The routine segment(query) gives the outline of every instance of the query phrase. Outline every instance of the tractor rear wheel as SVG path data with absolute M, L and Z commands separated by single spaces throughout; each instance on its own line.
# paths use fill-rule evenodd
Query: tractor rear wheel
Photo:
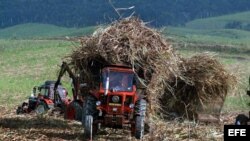
M 138 101 L 137 102 L 135 106 L 136 117 L 135 118 L 135 137 L 138 139 L 142 139 L 142 138 L 144 134 L 145 117 L 146 115 L 146 107 L 147 103 L 146 100 L 142 99 Z
M 87 96 L 84 102 L 83 107 L 82 119 L 82 123 L 84 127 L 84 132 L 86 140 L 87 139 L 92 139 L 93 135 L 95 135 L 97 131 L 97 126 L 94 122 L 95 118 L 96 119 L 98 111 L 96 109 L 96 98 L 90 95 L 88 96 Z
M 65 119 L 68 119 L 80 121 L 82 120 L 82 107 L 78 101 L 74 101 L 70 103 L 66 108 L 65 114 L 64 115 Z
M 48 107 L 46 103 L 42 101 L 40 102 L 39 103 L 36 108 L 35 111 L 36 113 L 40 115 L 41 114 L 45 114 L 49 108 Z
M 239 114 L 236 118 L 235 125 L 247 125 L 250 120 L 247 116 L 243 114 Z

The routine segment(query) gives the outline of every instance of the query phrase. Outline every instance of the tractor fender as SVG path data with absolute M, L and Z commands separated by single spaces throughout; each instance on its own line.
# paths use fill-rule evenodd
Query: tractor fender
M 71 102 L 66 106 L 66 110 L 64 114 L 64 118 L 67 119 L 72 120 L 76 120 L 81 121 L 82 117 L 82 102 L 78 101 L 79 100 L 75 100 Z
M 54 107 L 54 103 L 53 100 L 49 99 L 43 99 L 39 101 L 43 101 L 48 107 L 50 109 Z
M 50 99 L 43 99 L 44 102 L 48 105 L 53 104 L 53 101 Z

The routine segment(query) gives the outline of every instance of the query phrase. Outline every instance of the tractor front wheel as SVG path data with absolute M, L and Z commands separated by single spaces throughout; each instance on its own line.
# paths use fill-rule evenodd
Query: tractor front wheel
M 239 114 L 236 118 L 235 125 L 247 125 L 250 120 L 247 116 L 243 114 Z
M 40 115 L 42 114 L 45 114 L 47 112 L 48 108 L 47 104 L 46 103 L 42 101 L 41 103 L 40 101 L 35 110 L 35 112 Z
M 83 106 L 82 110 L 83 108 L 82 119 L 82 123 L 84 127 L 84 131 L 85 137 L 88 141 L 89 139 L 91 140 L 96 133 L 97 131 L 97 126 L 94 122 L 95 118 L 96 119 L 98 111 L 96 109 L 96 98 L 90 95 L 88 96 L 87 96 L 84 102 Z

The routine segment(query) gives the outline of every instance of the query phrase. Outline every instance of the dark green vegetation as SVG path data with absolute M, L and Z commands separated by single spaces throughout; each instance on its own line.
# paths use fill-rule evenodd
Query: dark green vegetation
M 118 19 L 118 16 L 112 7 L 109 3 L 109 0 L 0 0 L 0 28 L 2 28 L 19 24 L 30 23 L 36 23 L 51 24 L 60 26 L 75 27 L 91 26 L 103 23 L 110 23 L 111 20 Z M 160 26 L 171 25 L 184 25 L 188 21 L 203 18 L 245 11 L 250 10 L 250 1 L 248 0 L 174 0 L 158 0 L 154 1 L 150 0 L 112 0 L 113 5 L 118 8 L 121 8 L 135 6 L 133 10 L 120 11 L 124 17 L 129 16 L 133 12 L 145 21 L 150 21 L 152 25 Z

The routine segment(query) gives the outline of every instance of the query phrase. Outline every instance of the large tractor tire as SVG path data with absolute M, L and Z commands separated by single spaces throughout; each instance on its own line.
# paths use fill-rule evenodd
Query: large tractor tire
M 28 110 L 29 104 L 25 102 L 22 102 L 24 103 L 20 106 L 18 106 L 18 108 L 16 110 L 16 114 L 19 114 L 28 113 Z
M 243 114 L 239 114 L 236 118 L 235 125 L 247 125 L 250 120 L 247 116 Z
M 135 132 L 134 134 L 136 139 L 142 139 L 144 134 L 145 120 L 146 112 L 146 108 L 147 104 L 146 100 L 142 99 L 138 101 L 137 102 L 135 106 L 136 117 L 135 118 Z
M 80 121 L 82 120 L 82 107 L 79 102 L 75 101 L 71 102 L 66 108 L 66 110 L 64 114 L 65 119 L 75 120 Z
M 40 115 L 43 114 L 45 114 L 48 110 L 49 109 L 47 105 L 44 101 L 43 101 L 39 102 L 39 103 L 35 109 L 35 112 Z
M 87 96 L 85 101 L 83 105 L 82 122 L 82 123 L 84 127 L 84 129 L 85 139 L 90 140 L 92 140 L 93 136 L 96 134 L 97 130 L 97 126 L 98 125 L 94 124 L 94 120 L 96 119 L 98 111 L 96 109 L 96 98 L 90 95 L 88 96 Z
M 85 138 L 88 140 L 92 140 L 93 138 L 93 116 L 92 115 L 88 115 L 85 117 L 85 121 L 84 126 L 85 124 L 84 130 Z

